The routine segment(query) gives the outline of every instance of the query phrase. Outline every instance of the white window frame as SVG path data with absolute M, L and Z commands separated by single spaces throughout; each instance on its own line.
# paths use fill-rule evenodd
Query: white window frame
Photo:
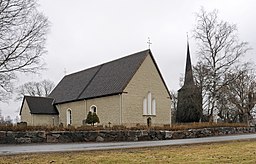
M 144 97 L 143 102 L 143 115 L 147 115 L 148 114 L 147 105 L 147 99 L 148 98 Z
M 153 97 L 151 92 L 148 92 L 146 97 L 143 98 L 143 115 L 146 116 L 156 116 L 156 99 Z
M 97 106 L 95 105 L 91 105 L 89 112 L 90 110 L 90 112 L 98 114 L 97 113 Z M 93 106 L 94 107 L 95 107 L 96 112 L 94 112 Z
M 147 100 L 148 104 L 148 109 L 147 107 L 148 111 L 148 113 L 147 111 L 148 115 L 152 115 L 152 96 L 151 92 L 148 92 L 148 102 Z
M 154 97 L 152 100 L 152 115 L 156 115 L 156 101 Z
M 72 111 L 69 107 L 67 110 L 67 125 L 72 125 Z

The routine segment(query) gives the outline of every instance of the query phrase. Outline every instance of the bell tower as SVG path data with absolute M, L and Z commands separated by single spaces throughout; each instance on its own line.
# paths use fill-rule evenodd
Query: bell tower
M 199 122 L 202 117 L 202 96 L 199 88 L 195 85 L 193 76 L 191 60 L 190 54 L 189 43 L 187 40 L 187 54 L 186 59 L 185 74 L 184 83 L 182 87 L 178 91 L 178 101 L 177 105 L 176 122 L 182 123 L 183 122 Z

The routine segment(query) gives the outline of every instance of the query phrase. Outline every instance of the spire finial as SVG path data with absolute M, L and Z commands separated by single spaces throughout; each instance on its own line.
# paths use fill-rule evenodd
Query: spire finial
M 189 37 L 188 32 L 186 32 L 187 38 L 187 45 L 189 42 Z
M 148 45 L 148 46 L 150 50 L 150 46 L 152 43 L 150 41 L 150 37 L 148 37 L 148 43 L 147 41 Z
M 66 76 L 67 72 L 66 68 L 64 68 L 64 76 Z

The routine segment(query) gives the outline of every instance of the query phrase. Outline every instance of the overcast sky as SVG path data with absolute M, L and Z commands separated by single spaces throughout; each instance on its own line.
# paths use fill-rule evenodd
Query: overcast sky
M 47 69 L 39 75 L 31 75 L 29 78 L 21 76 L 19 84 L 29 81 L 38 81 L 44 79 L 53 80 L 56 84 L 63 78 L 65 70 L 68 74 L 110 61 L 133 53 L 148 49 L 148 37 L 150 37 L 152 43 L 151 48 L 153 55 L 168 86 L 169 90 L 179 90 L 179 79 L 184 72 L 186 52 L 186 33 L 192 36 L 192 30 L 195 25 L 195 14 L 203 6 L 208 12 L 218 8 L 220 18 L 231 23 L 237 24 L 240 41 L 248 41 L 253 50 L 248 53 L 246 57 L 249 60 L 256 60 L 256 53 L 255 49 L 256 43 L 256 13 L 255 9 L 256 5 L 256 0 L 72 0 L 38 0 L 40 5 L 39 10 L 43 12 L 49 19 L 51 23 L 51 29 L 49 33 L 46 48 L 48 52 L 44 57 Z M 14 102 L 10 100 L 9 104 L 0 103 L 0 107 L 3 115 L 9 115 L 14 118 L 19 113 L 15 112 L 21 107 L 21 102 Z M 196 52 L 197 48 L 195 40 L 191 37 L 189 38 L 192 61 L 192 64 L 196 64 L 197 58 Z

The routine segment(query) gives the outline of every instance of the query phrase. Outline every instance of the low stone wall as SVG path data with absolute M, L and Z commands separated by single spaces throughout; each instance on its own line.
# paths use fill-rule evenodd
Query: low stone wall
M 39 131 L 16 132 L 8 131 L 0 131 L 0 144 L 6 144 L 39 143 L 59 143 L 82 142 L 95 142 L 128 141 L 135 141 L 158 140 L 182 139 L 187 138 L 195 138 L 213 136 L 227 135 L 234 134 L 255 133 L 255 127 L 220 127 L 218 128 L 212 128 L 194 129 L 179 131 L 166 131 L 148 130 L 150 131 L 144 130 L 131 130 L 109 131 L 105 130 L 97 131 L 51 131 L 53 132 Z

